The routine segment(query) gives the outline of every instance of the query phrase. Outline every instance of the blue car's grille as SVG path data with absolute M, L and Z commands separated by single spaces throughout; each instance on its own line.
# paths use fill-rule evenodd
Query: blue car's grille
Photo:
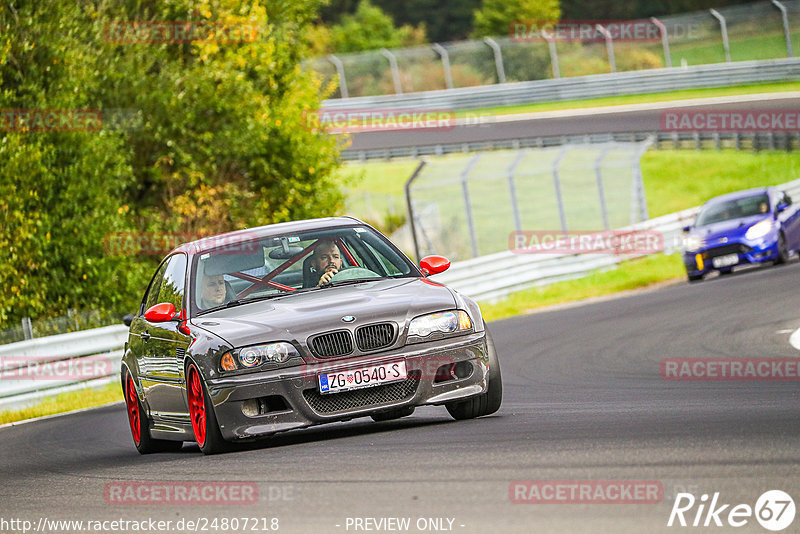
M 750 252 L 752 248 L 742 244 L 736 243 L 729 244 L 707 249 L 705 253 L 706 258 L 711 258 L 736 253 L 745 253 Z

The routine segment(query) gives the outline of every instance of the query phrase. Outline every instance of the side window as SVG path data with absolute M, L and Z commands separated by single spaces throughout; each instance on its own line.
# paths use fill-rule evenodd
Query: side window
M 145 311 L 154 305 L 158 303 L 158 298 L 164 275 L 165 270 L 167 266 L 167 262 L 163 262 L 153 278 L 144 300 L 145 303 L 143 312 Z
M 157 301 L 156 303 L 167 302 L 174 304 L 176 310 L 181 310 L 183 306 L 182 302 L 184 293 L 187 260 L 185 254 L 176 254 L 170 258 L 167 264 Z

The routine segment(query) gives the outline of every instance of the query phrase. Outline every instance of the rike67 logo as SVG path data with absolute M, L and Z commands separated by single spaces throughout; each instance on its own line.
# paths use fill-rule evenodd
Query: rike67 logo
M 762 528 L 772 531 L 780 531 L 786 529 L 793 522 L 796 510 L 794 501 L 790 495 L 780 490 L 769 490 L 760 495 L 753 508 L 748 504 L 738 504 L 733 506 L 722 501 L 719 492 L 715 492 L 709 501 L 709 494 L 703 494 L 698 500 L 692 493 L 677 493 L 668 521 L 666 526 L 717 527 L 728 526 L 736 528 L 747 525 L 754 517 Z

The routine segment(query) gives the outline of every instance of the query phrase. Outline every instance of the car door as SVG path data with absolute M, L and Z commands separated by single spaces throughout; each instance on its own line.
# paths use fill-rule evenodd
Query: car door
M 789 195 L 784 192 L 779 192 L 778 197 L 778 203 L 783 203 L 789 205 L 778 217 L 782 222 L 787 241 L 788 248 L 795 250 L 800 249 L 800 206 L 794 203 Z
M 135 360 L 135 364 L 138 370 L 137 375 L 141 381 L 147 374 L 149 341 L 150 337 L 150 325 L 144 318 L 145 311 L 151 306 L 157 303 L 157 301 L 167 262 L 165 260 L 159 267 L 150 282 L 137 315 L 132 319 L 130 327 L 128 343 L 132 355 Z
M 166 422 L 171 419 L 177 422 L 188 422 L 188 407 L 186 403 L 184 391 L 184 371 L 183 366 L 184 354 L 192 338 L 178 330 L 180 323 L 177 319 L 155 323 L 147 322 L 147 330 L 150 335 L 145 352 L 147 359 L 146 389 L 153 416 Z M 184 309 L 184 299 L 187 263 L 187 256 L 180 252 L 168 258 L 155 303 L 173 303 L 177 313 Z

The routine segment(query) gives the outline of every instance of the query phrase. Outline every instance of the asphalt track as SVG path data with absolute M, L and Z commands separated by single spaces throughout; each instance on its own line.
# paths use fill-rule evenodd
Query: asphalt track
M 279 517 L 279 532 L 366 532 L 347 527 L 348 518 L 411 517 L 409 532 L 417 532 L 418 518 L 453 518 L 451 531 L 462 533 L 527 532 L 556 533 L 714 531 L 765 532 L 752 517 L 742 529 L 665 526 L 677 491 L 720 493 L 720 502 L 753 506 L 761 492 L 778 488 L 800 500 L 800 400 L 797 381 L 686 382 L 661 379 L 660 360 L 666 357 L 800 357 L 800 353 L 789 345 L 789 334 L 800 327 L 800 263 L 796 260 L 783 267 L 751 270 L 694 284 L 682 283 L 624 297 L 527 315 L 490 324 L 503 367 L 505 400 L 495 416 L 464 422 L 453 422 L 443 408 L 428 407 L 405 419 L 377 424 L 366 418 L 298 431 L 225 455 L 204 457 L 193 443 L 177 453 L 140 456 L 132 445 L 124 409 L 119 405 L 0 429 L 0 520 L 27 519 L 36 525 L 41 518 L 83 520 Z M 662 502 L 654 504 L 513 504 L 509 498 L 509 485 L 516 480 L 643 480 L 660 482 L 665 490 Z M 252 505 L 120 505 L 105 501 L 105 484 L 122 481 L 221 481 L 255 482 L 260 500 Z M 799 516 L 786 532 L 798 532 Z M 6 525 L 1 532 L 22 532 Z
M 762 95 L 750 95 L 701 100 L 721 103 L 703 103 L 699 100 L 599 108 L 588 110 L 575 109 L 564 112 L 534 113 L 513 117 L 474 117 L 465 124 L 463 120 L 456 126 L 437 129 L 395 129 L 380 131 L 370 131 L 351 134 L 351 145 L 347 148 L 352 151 L 475 142 L 509 140 L 521 138 L 619 133 L 656 132 L 661 130 L 661 114 L 667 111 L 680 110 L 728 111 L 733 110 L 789 110 L 800 111 L 798 95 L 794 93 L 790 96 L 772 95 L 768 99 Z

